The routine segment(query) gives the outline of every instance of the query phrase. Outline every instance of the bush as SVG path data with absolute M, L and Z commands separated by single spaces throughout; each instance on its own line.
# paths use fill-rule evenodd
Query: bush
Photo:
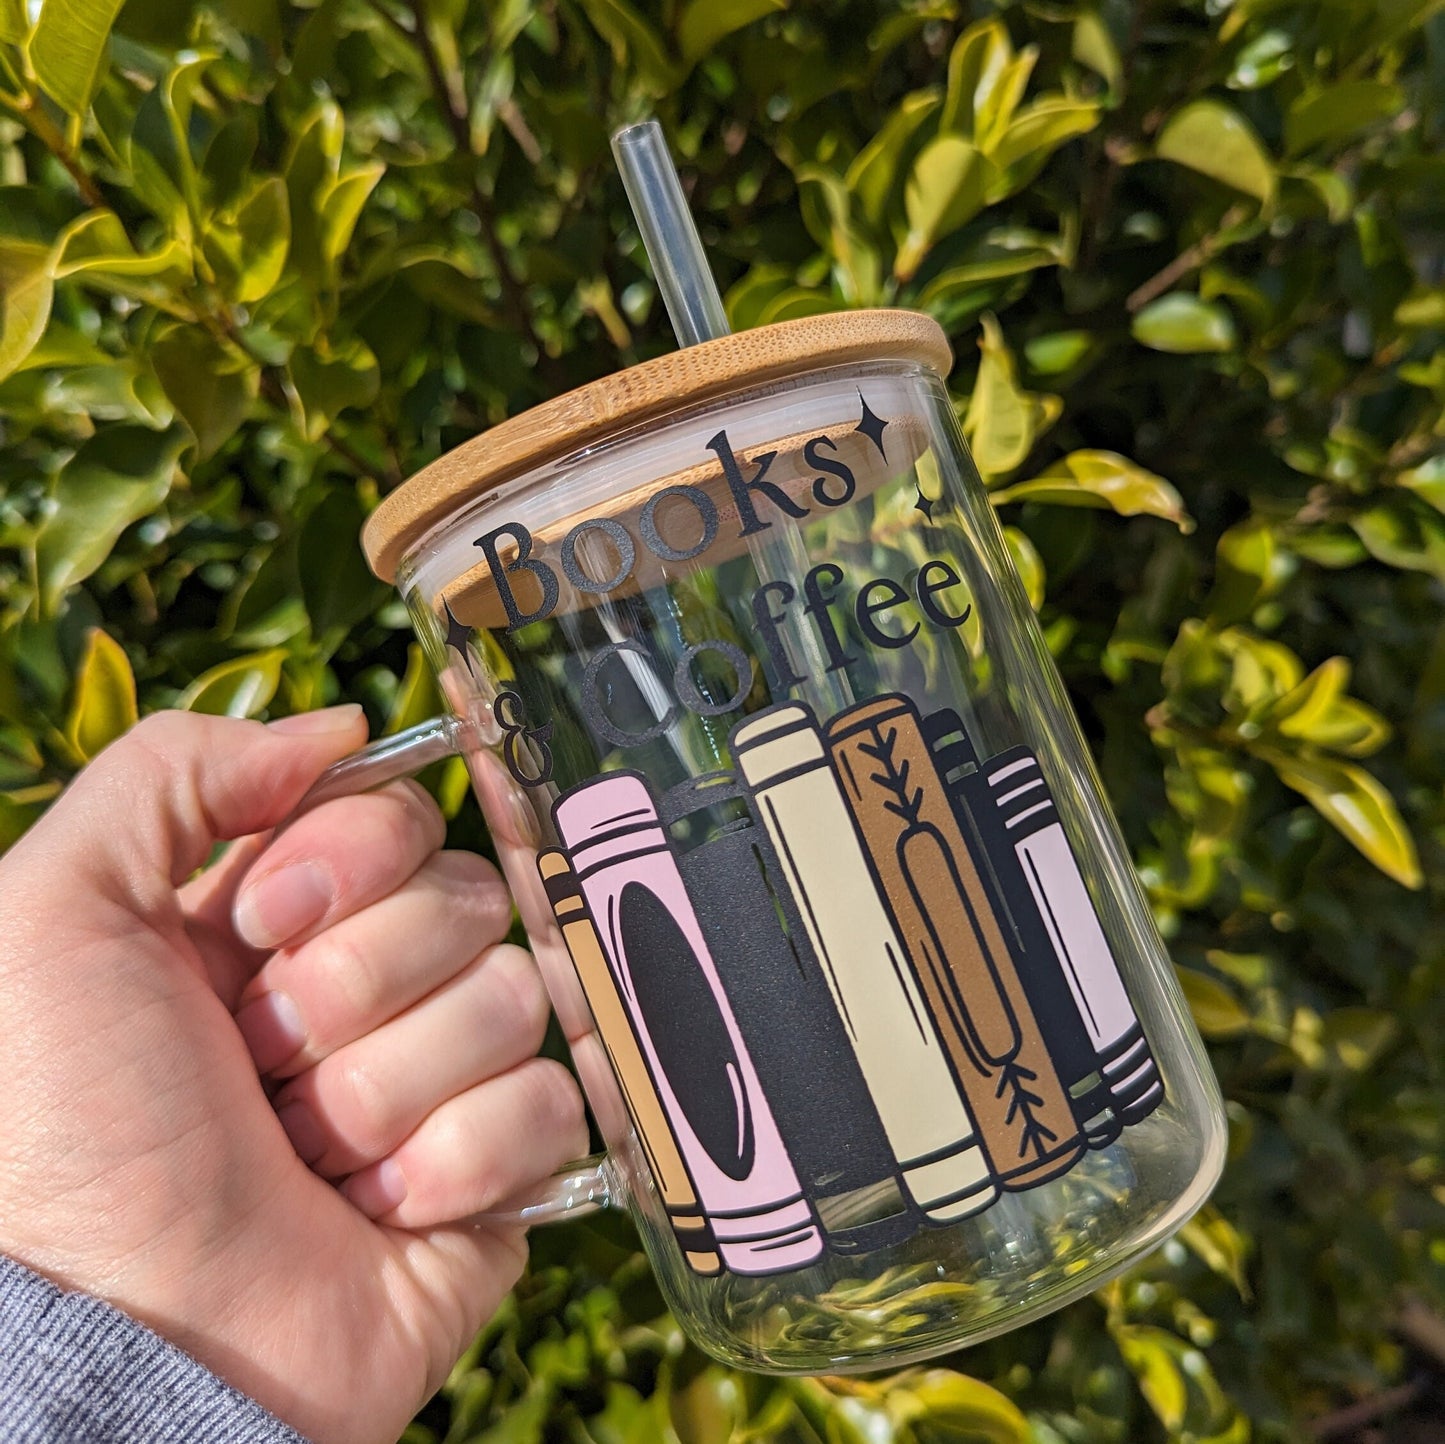
M 1437 0 L 1059 0 L 971 5 L 961 0 L 335 0 L 128 0 L 47 0 L 29 34 L 23 0 L 0 0 L 0 403 L 6 444 L 0 462 L 0 844 L 9 843 L 140 706 L 269 716 L 353 697 L 378 729 L 405 726 L 437 703 L 399 603 L 365 571 L 355 533 L 377 496 L 446 448 L 542 398 L 673 346 L 607 151 L 607 129 L 654 109 L 668 124 L 735 327 L 848 306 L 895 304 L 929 309 L 955 338 L 960 414 L 1103 770 L 1230 1101 L 1232 1161 L 1213 1205 L 1158 1255 L 1089 1301 L 938 1368 L 872 1381 L 779 1381 L 729 1374 L 682 1344 L 624 1222 L 609 1218 L 538 1234 L 530 1273 L 408 1438 L 458 1441 L 1303 1440 L 1315 1420 L 1399 1383 L 1445 1294 L 1445 949 L 1438 924 L 1445 887 L 1445 249 L 1445 23 Z M 459 769 L 433 777 L 459 842 L 482 842 Z

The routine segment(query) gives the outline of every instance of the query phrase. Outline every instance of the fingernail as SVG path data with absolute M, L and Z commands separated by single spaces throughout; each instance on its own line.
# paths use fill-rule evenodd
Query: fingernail
M 387 1159 L 351 1177 L 343 1186 L 342 1191 L 351 1203 L 370 1218 L 378 1218 L 398 1207 L 407 1195 L 407 1185 L 399 1164 L 394 1159 Z
M 277 1116 L 299 1158 L 308 1165 L 317 1162 L 325 1153 L 329 1145 L 326 1135 L 309 1106 L 298 1099 L 286 1103 L 277 1109 Z
M 289 715 L 273 720 L 267 724 L 270 730 L 281 734 L 302 736 L 354 730 L 357 721 L 364 711 L 358 703 L 348 703 L 323 709 Z
M 265 1073 L 290 1060 L 306 1043 L 305 1028 L 298 1010 L 289 996 L 279 990 L 266 993 L 236 1013 L 236 1023 L 259 1071 Z
M 273 948 L 294 937 L 322 917 L 334 899 L 334 884 L 329 872 L 313 861 L 301 861 L 284 866 L 248 884 L 237 898 L 234 911 L 234 927 L 245 941 L 256 948 Z

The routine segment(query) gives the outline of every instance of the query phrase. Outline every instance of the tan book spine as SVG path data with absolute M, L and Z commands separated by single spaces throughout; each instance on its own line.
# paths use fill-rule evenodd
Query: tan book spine
M 715 1275 L 722 1269 L 710 1229 L 607 962 L 597 931 L 566 854 L 551 848 L 538 855 L 537 866 L 645 1158 L 688 1266 L 701 1275 Z
M 1069 1170 L 1087 1147 L 966 839 L 960 830 L 914 705 L 900 694 L 868 701 L 834 718 L 826 731 L 833 759 L 880 888 L 927 1001 L 996 1177 L 1004 1188 L 1015 1191 L 1034 1187 Z

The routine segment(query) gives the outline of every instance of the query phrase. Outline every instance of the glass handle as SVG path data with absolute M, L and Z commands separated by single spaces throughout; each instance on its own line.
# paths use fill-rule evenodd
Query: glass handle
M 430 719 L 397 734 L 376 740 L 326 770 L 295 807 L 287 823 L 326 801 L 367 791 L 415 773 L 433 763 L 483 744 L 481 729 L 474 720 L 447 715 Z M 624 1195 L 606 1154 L 598 1154 L 569 1163 L 551 1177 L 535 1196 L 509 1202 L 492 1211 L 472 1217 L 471 1222 L 530 1225 L 580 1217 L 614 1203 Z

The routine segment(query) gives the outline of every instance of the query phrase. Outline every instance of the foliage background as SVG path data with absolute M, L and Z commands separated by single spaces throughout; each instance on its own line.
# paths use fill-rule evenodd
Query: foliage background
M 355 697 L 378 729 L 405 726 L 435 704 L 400 605 L 365 572 L 354 536 L 375 498 L 442 450 L 553 393 L 672 346 L 606 147 L 609 128 L 654 110 L 666 123 L 737 327 L 836 307 L 896 303 L 930 309 L 955 338 L 959 408 L 1105 775 L 1231 1103 L 1232 1161 L 1212 1207 L 1177 1241 L 1092 1300 L 933 1369 L 867 1381 L 775 1381 L 728 1374 L 684 1345 L 622 1220 L 594 1221 L 537 1235 L 531 1272 L 408 1436 L 421 1441 L 1094 1441 L 1348 1438 L 1396 1405 L 1438 1409 L 1445 1266 L 1445 940 L 1445 513 L 1445 21 L 1435 0 L 372 0 L 44 0 L 0 0 L 0 844 L 16 838 L 78 767 L 141 710 L 173 705 L 267 716 Z M 481 840 L 456 770 L 433 776 L 462 843 Z

